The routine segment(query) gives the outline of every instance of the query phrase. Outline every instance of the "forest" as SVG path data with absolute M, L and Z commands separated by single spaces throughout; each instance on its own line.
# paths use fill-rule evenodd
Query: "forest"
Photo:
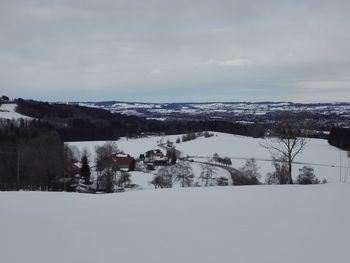
M 18 100 L 17 112 L 35 118 L 39 119 L 56 130 L 60 135 L 63 141 L 80 141 L 103 140 L 115 140 L 122 136 L 137 136 L 142 133 L 153 133 L 176 134 L 208 130 L 249 136 L 254 137 L 264 137 L 265 133 L 265 127 L 261 125 L 251 124 L 241 124 L 224 121 L 169 121 L 149 120 L 135 116 L 129 116 L 116 113 L 112 113 L 106 110 L 75 105 L 61 104 L 52 104 L 34 101 L 28 101 Z
M 350 151 L 350 128 L 333 127 L 330 132 L 328 139 L 329 144 L 330 144 L 344 150 Z

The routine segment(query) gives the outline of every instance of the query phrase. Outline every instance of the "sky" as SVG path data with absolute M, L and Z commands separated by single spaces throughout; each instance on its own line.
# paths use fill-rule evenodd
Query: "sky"
M 0 0 L 0 95 L 6 95 L 12 98 L 28 98 L 51 101 L 95 101 L 112 100 L 150 102 L 261 101 L 328 102 L 350 101 L 350 0 L 309 1 L 275 0 L 146 0 Z

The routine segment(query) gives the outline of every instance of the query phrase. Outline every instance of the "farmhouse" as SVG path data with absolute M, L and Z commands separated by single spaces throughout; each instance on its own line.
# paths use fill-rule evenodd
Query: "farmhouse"
M 80 170 L 80 169 L 74 162 L 70 160 L 66 160 L 65 163 L 65 169 L 69 176 L 74 176 L 78 174 L 79 174 Z
M 114 154 L 113 156 L 112 154 L 112 159 L 116 162 L 120 170 L 125 171 L 131 171 L 135 169 L 135 163 L 136 163 L 135 159 L 128 154 Z
M 151 166 L 151 165 L 155 166 L 164 165 L 168 165 L 168 157 L 164 155 L 164 153 L 159 149 L 152 149 L 154 150 L 150 150 L 140 156 L 144 163 Z

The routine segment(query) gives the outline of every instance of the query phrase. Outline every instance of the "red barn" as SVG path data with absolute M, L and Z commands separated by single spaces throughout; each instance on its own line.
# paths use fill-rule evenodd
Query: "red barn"
M 112 157 L 114 161 L 118 164 L 120 170 L 121 169 L 134 170 L 136 161 L 135 160 L 135 159 L 128 154 L 114 154 Z

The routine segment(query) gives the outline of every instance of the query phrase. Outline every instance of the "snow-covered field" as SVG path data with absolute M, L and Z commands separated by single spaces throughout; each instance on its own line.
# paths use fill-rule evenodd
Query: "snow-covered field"
M 244 164 L 246 160 L 236 159 L 234 158 L 244 158 L 271 159 L 271 156 L 268 150 L 260 145 L 264 143 L 264 139 L 260 139 L 221 133 L 215 133 L 219 135 L 208 139 L 203 137 L 195 140 L 177 145 L 177 148 L 187 154 L 197 156 L 206 156 L 211 157 L 216 152 L 221 156 L 226 156 L 233 157 L 232 162 L 232 166 L 238 168 Z M 314 169 L 316 176 L 320 179 L 326 178 L 330 182 L 339 182 L 340 167 L 336 167 L 340 165 L 340 158 L 342 161 L 342 178 L 347 170 L 346 168 L 349 164 L 350 158 L 347 157 L 347 152 L 339 150 L 339 149 L 328 144 L 327 140 L 317 139 L 311 139 L 301 154 L 296 157 L 295 161 L 310 164 Z M 273 171 L 273 166 L 271 162 L 267 161 L 258 161 L 262 178 L 266 177 L 266 173 Z M 296 178 L 298 174 L 298 169 L 305 165 L 293 164 L 293 177 Z
M 180 150 L 183 156 L 200 156 L 204 158 L 193 158 L 194 160 L 205 161 L 212 157 L 215 152 L 223 157 L 227 156 L 232 158 L 232 167 L 237 168 L 241 167 L 245 162 L 244 158 L 254 158 L 258 159 L 258 163 L 262 177 L 261 181 L 263 181 L 267 173 L 273 171 L 274 167 L 270 161 L 263 161 L 263 159 L 271 159 L 270 153 L 260 145 L 264 142 L 264 139 L 259 139 L 222 133 L 214 133 L 215 136 L 208 138 L 201 137 L 191 141 L 175 144 L 176 149 Z M 311 139 L 302 153 L 296 157 L 296 162 L 306 163 L 313 167 L 316 175 L 321 181 L 324 177 L 329 182 L 339 182 L 340 172 L 341 172 L 343 180 L 349 171 L 350 158 L 347 157 L 347 152 L 338 149 L 328 144 L 327 140 L 315 139 Z M 171 135 L 173 136 L 156 137 L 151 137 L 132 139 L 122 138 L 116 142 L 119 148 L 125 152 L 135 157 L 151 149 L 157 148 L 157 144 L 161 139 L 164 143 L 168 140 L 175 142 L 180 135 Z M 80 149 L 86 147 L 91 154 L 92 160 L 96 145 L 101 145 L 105 142 L 74 142 L 69 145 L 75 145 Z M 293 164 L 293 176 L 295 179 L 298 174 L 298 169 L 305 165 Z M 200 173 L 200 169 L 193 164 L 197 174 Z M 340 171 L 339 165 L 340 165 L 340 160 L 343 167 Z M 225 173 L 221 168 L 218 172 Z
M 192 263 L 235 262 L 254 263 L 258 262 L 279 263 L 327 263 L 331 262 L 344 263 L 349 262 L 350 226 L 350 212 L 349 207 L 350 193 L 349 184 L 328 184 L 309 186 L 260 186 L 171 189 L 152 191 L 141 191 L 101 195 L 66 193 L 24 192 L 0 192 L 1 229 L 0 246 L 1 263 L 58 263 L 135 262 L 169 263 L 188 262 Z
M 27 119 L 31 119 L 33 118 L 17 113 L 15 110 L 15 109 L 17 106 L 17 104 L 13 103 L 9 104 L 4 104 L 0 105 L 0 118 L 9 119 L 17 119 L 22 118 Z

